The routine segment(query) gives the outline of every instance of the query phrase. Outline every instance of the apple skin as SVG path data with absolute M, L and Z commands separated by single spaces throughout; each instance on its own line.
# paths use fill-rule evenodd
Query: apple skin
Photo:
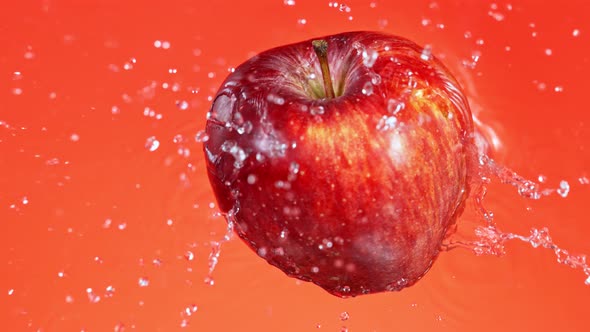
M 243 63 L 223 83 L 214 100 L 206 125 L 207 140 L 204 145 L 208 175 L 220 209 L 228 214 L 238 235 L 261 257 L 290 276 L 315 283 L 335 296 L 346 297 L 379 292 L 400 290 L 415 283 L 427 272 L 440 252 L 443 239 L 450 233 L 463 209 L 476 159 L 471 112 L 457 82 L 442 64 L 421 47 L 404 38 L 372 32 L 350 32 L 320 38 L 328 42 L 328 61 L 337 97 L 330 99 L 325 97 L 320 66 L 310 40 L 265 51 Z

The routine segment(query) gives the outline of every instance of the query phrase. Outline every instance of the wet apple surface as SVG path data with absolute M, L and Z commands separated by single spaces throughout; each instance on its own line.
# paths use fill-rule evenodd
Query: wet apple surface
M 431 55 L 429 51 L 404 38 L 371 32 L 351 32 L 315 39 L 327 42 L 327 59 L 323 64 L 310 40 L 265 51 L 240 65 L 223 83 L 214 100 L 206 125 L 207 140 L 204 147 L 209 178 L 221 210 L 227 214 L 237 233 L 257 254 L 289 275 L 318 285 L 334 295 L 343 297 L 402 289 L 415 283 L 428 271 L 439 253 L 442 242 L 462 212 L 476 158 L 471 113 L 458 84 L 442 63 Z M 326 87 L 324 65 L 329 68 L 334 97 Z

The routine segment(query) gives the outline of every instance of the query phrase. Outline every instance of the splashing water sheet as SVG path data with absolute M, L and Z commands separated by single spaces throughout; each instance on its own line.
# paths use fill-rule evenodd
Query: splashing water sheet
M 140 1 L 82 3 L 61 0 L 17 3 L 0 13 L 2 51 L 0 55 L 0 243 L 0 320 L 9 331 L 324 331 L 457 331 L 584 330 L 589 323 L 590 269 L 585 254 L 590 254 L 590 230 L 586 208 L 590 198 L 590 117 L 585 89 L 590 72 L 590 5 L 582 0 L 542 3 L 535 1 L 350 1 L 272 0 L 250 1 L 173 1 L 147 6 Z M 468 98 L 475 122 L 479 166 L 467 205 L 431 270 L 416 284 L 401 291 L 340 300 L 317 287 L 288 277 L 251 252 L 233 233 L 233 211 L 221 214 L 208 183 L 202 146 L 209 139 L 203 128 L 219 84 L 241 63 L 262 50 L 327 34 L 357 30 L 372 30 L 403 36 L 425 47 L 421 59 L 439 58 L 457 78 Z M 229 142 L 225 149 L 239 161 L 243 152 Z M 376 59 L 368 51 L 362 58 L 370 66 Z M 235 130 L 247 132 L 252 124 L 238 123 Z M 269 95 L 268 102 L 283 103 L 282 96 Z M 396 124 L 392 120 L 381 123 L 384 129 Z M 372 94 L 375 81 L 363 89 Z M 393 112 L 403 107 L 394 102 L 390 107 Z

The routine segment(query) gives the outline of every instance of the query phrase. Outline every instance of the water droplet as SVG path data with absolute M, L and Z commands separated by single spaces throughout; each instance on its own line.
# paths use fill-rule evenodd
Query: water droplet
M 306 25 L 307 21 L 305 18 L 301 18 L 297 20 L 297 23 L 300 25 Z
M 578 37 L 580 34 L 580 30 L 578 29 L 574 29 L 572 32 L 572 36 L 574 37 Z
M 51 166 L 59 165 L 59 159 L 57 158 L 52 158 L 48 160 L 44 163 L 46 164 L 44 165 Z
M 425 61 L 430 61 L 432 58 L 432 53 L 431 46 L 426 44 L 421 53 L 421 54 L 420 58 Z
M 568 182 L 563 180 L 560 182 L 559 188 L 557 189 L 557 193 L 562 197 L 564 198 L 568 196 L 570 190 L 570 186 Z
M 156 151 L 160 145 L 160 143 L 156 138 L 155 136 L 151 136 L 146 140 L 145 147 L 151 152 Z
M 185 316 L 192 316 L 193 313 L 197 312 L 199 306 L 192 304 L 183 309 L 182 314 Z
M 259 256 L 264 258 L 267 254 L 267 249 L 264 247 L 260 247 L 257 251 L 257 252 Z
M 545 55 L 550 56 L 553 54 L 552 49 L 548 48 L 546 50 L 545 48 L 545 52 L 544 50 Z
M 274 183 L 276 188 L 279 189 L 283 189 L 287 190 L 291 189 L 291 184 L 289 182 L 280 180 Z
M 194 258 L 194 253 L 191 251 L 186 251 L 184 255 L 185 259 L 188 261 L 192 261 Z
M 296 4 L 295 0 L 284 0 L 284 5 L 289 6 L 294 6 Z
M 209 137 L 204 130 L 202 130 L 198 132 L 197 133 L 195 136 L 195 141 L 198 143 L 203 143 L 208 141 Z
M 184 137 L 180 134 L 176 134 L 173 138 L 173 143 L 174 143 L 178 144 L 183 142 L 184 141 Z
M 247 179 L 247 183 L 252 185 L 256 183 L 257 179 L 256 175 L 252 174 L 251 174 L 249 175 L 248 175 Z
M 463 60 L 462 62 L 463 66 L 464 66 L 470 69 L 475 69 L 479 60 L 480 60 L 481 54 L 481 52 L 476 50 L 472 52 L 470 60 Z
M 315 105 L 310 107 L 310 113 L 313 115 L 323 115 L 325 111 L 325 109 L 323 106 L 319 105 Z
M 373 94 L 373 84 L 370 82 L 366 82 L 363 86 L 363 87 L 361 91 L 363 94 L 369 96 Z
M 405 108 L 405 103 L 402 101 L 397 100 L 392 98 L 393 99 L 389 99 L 387 103 L 387 108 L 388 112 L 395 115 L 396 114 Z
M 279 105 L 283 105 L 285 102 L 284 98 L 281 97 L 272 93 L 267 95 L 267 101 L 271 103 Z
M 404 278 L 400 278 L 400 279 L 396 281 L 396 285 L 398 286 L 398 289 L 401 288 L 405 287 L 408 283 L 408 279 Z
M 377 85 L 381 84 L 382 80 L 380 75 L 376 73 L 372 73 L 374 74 L 371 74 L 371 82 L 373 85 Z
M 363 63 L 366 67 L 371 68 L 375 63 L 378 57 L 378 52 L 375 50 L 370 48 L 368 49 L 364 49 L 362 53 Z
M 176 102 L 176 106 L 181 110 L 187 110 L 189 108 L 189 104 L 188 102 L 184 100 L 181 100 Z
M 87 288 L 86 291 L 88 298 L 91 304 L 92 303 L 98 303 L 101 299 L 102 298 L 98 295 L 94 293 L 92 288 Z
M 537 81 L 537 80 L 532 81 L 534 82 L 532 83 L 536 85 L 536 86 L 539 91 L 545 91 L 547 87 L 546 83 Z
M 562 93 L 564 89 L 563 86 L 555 86 L 554 89 L 554 91 L 560 93 L 561 91 Z
M 503 21 L 505 17 L 503 13 L 494 10 L 490 10 L 489 12 L 488 10 L 488 15 L 498 22 Z
M 285 253 L 284 248 L 280 247 L 276 247 L 278 248 L 273 249 L 273 253 L 278 256 L 283 256 Z
M 397 118 L 394 116 L 383 116 L 379 121 L 376 126 L 376 129 L 383 131 L 389 130 L 395 128 L 397 123 Z
M 282 239 L 286 239 L 288 235 L 288 233 L 289 233 L 287 229 L 283 229 L 280 233 L 280 238 Z
M 112 285 L 108 285 L 105 290 L 105 297 L 109 298 L 114 296 L 115 290 L 115 289 Z
M 250 121 L 245 121 L 243 124 L 236 129 L 239 134 L 249 134 L 251 133 L 253 129 L 253 125 L 252 124 Z
M 524 182 L 518 184 L 518 193 L 522 196 L 526 198 L 533 199 L 537 199 L 541 198 L 541 195 L 538 190 L 538 186 L 536 183 L 529 181 L 522 181 Z
M 299 171 L 300 167 L 298 163 L 296 162 L 291 162 L 289 166 L 289 172 L 292 174 L 297 174 Z
M 345 311 L 340 314 L 340 319 L 341 321 L 345 321 L 349 319 L 350 317 L 349 313 L 346 311 Z
M 14 294 L 14 289 L 9 289 L 8 292 L 9 297 L 10 296 Z
M 66 303 L 70 304 L 74 302 L 74 298 L 70 295 L 66 295 L 65 300 Z
M 141 277 L 138 279 L 138 283 L 139 287 L 145 287 L 149 286 L 149 279 L 145 277 Z
M 234 166 L 237 170 L 238 169 L 243 167 L 243 162 L 246 160 L 247 156 L 246 152 L 241 148 L 239 147 L 235 141 L 228 140 L 223 143 L 221 147 L 222 151 L 226 152 L 230 154 L 234 157 Z
M 24 53 L 24 58 L 28 60 L 31 60 L 35 58 L 35 53 L 30 49 L 28 50 Z

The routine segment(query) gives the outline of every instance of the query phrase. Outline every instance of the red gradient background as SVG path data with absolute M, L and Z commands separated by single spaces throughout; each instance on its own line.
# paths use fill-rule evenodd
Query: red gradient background
M 564 179 L 572 185 L 568 197 L 551 196 L 534 202 L 520 197 L 512 187 L 493 183 L 485 202 L 502 230 L 526 234 L 531 227 L 548 226 L 556 244 L 573 252 L 590 253 L 587 206 L 590 201 L 590 186 L 580 184 L 579 177 L 590 177 L 590 117 L 587 88 L 590 75 L 590 5 L 585 1 L 397 1 L 345 1 L 350 11 L 327 1 L 295 0 L 291 6 L 282 0 L 248 1 L 27 1 L 4 5 L 0 13 L 0 151 L 0 325 L 7 331 L 339 331 L 344 326 L 350 331 L 585 331 L 590 321 L 590 287 L 584 285 L 584 273 L 556 263 L 554 253 L 522 243 L 508 243 L 505 257 L 477 256 L 466 250 L 445 251 L 422 281 L 399 293 L 387 293 L 342 300 L 314 286 L 287 277 L 251 252 L 237 237 L 222 246 L 213 286 L 204 284 L 212 242 L 224 238 L 225 220 L 215 216 L 214 200 L 206 176 L 200 144 L 193 137 L 203 128 L 211 97 L 230 69 L 263 49 L 317 36 L 351 30 L 378 30 L 400 35 L 431 46 L 463 84 L 481 121 L 495 130 L 501 143 L 493 157 L 532 180 L 543 174 L 553 189 Z M 151 136 L 161 144 L 153 152 L 145 145 Z M 478 222 L 470 211 L 459 222 Z M 480 54 L 475 66 L 463 64 Z

